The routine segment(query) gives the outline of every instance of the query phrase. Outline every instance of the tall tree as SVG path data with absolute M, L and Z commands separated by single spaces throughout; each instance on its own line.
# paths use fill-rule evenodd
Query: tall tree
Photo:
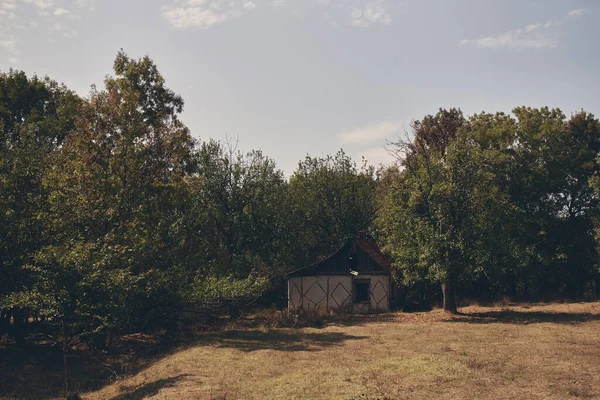
M 225 145 L 211 140 L 202 144 L 199 153 L 199 167 L 198 174 L 190 180 L 192 187 L 195 213 L 194 217 L 199 238 L 205 245 L 207 258 L 204 263 L 210 272 L 219 275 L 232 275 L 238 278 L 244 278 L 253 273 L 263 276 L 276 276 L 282 272 L 281 245 L 286 235 L 280 218 L 281 202 L 285 187 L 285 182 L 282 171 L 277 168 L 275 162 L 258 151 L 252 151 L 245 154 L 239 151 L 231 144 Z
M 54 157 L 45 179 L 45 185 L 51 193 L 49 211 L 45 218 L 53 240 L 36 256 L 36 264 L 40 269 L 40 283 L 36 289 L 45 296 L 48 310 L 54 318 L 65 320 L 72 333 L 119 332 L 132 329 L 162 318 L 164 322 L 171 320 L 178 298 L 180 253 L 185 250 L 178 244 L 186 240 L 185 222 L 188 193 L 185 177 L 195 169 L 195 143 L 188 130 L 176 117 L 182 106 L 164 85 L 164 80 L 150 59 L 132 60 L 119 52 L 115 65 L 116 77 L 108 77 L 104 91 L 92 90 L 89 101 L 83 107 L 72 131 Z
M 32 271 L 27 268 L 33 254 L 49 240 L 40 217 L 47 207 L 48 192 L 42 187 L 42 177 L 49 164 L 50 155 L 62 144 L 64 138 L 71 130 L 80 105 L 80 99 L 72 92 L 48 78 L 40 79 L 36 77 L 28 78 L 24 72 L 11 71 L 0 75 L 0 328 L 12 318 L 18 341 L 21 337 L 20 329 L 27 320 L 28 312 L 35 302 L 28 302 L 23 294 L 31 289 L 33 282 Z
M 385 251 L 389 252 L 408 284 L 420 281 L 438 282 L 442 286 L 444 310 L 456 314 L 456 288 L 460 282 L 473 280 L 493 254 L 501 251 L 488 248 L 501 229 L 506 207 L 506 199 L 497 186 L 493 171 L 488 167 L 491 163 L 490 156 L 464 132 L 467 124 L 459 110 L 441 111 L 434 116 L 429 116 L 413 124 L 414 139 L 392 143 L 392 150 L 399 156 L 400 168 L 388 172 L 385 181 L 393 185 L 383 189 L 377 221 Z
M 518 121 L 514 142 L 513 180 L 508 186 L 512 199 L 521 211 L 525 228 L 520 234 L 530 256 L 526 282 L 534 283 L 534 290 L 559 292 L 576 297 L 581 294 L 583 282 L 590 279 L 597 262 L 593 232 L 593 222 L 597 213 L 598 197 L 589 184 L 590 179 L 598 174 L 598 167 L 594 161 L 598 155 L 599 134 L 596 121 L 592 115 L 583 112 L 573 115 L 569 121 L 559 109 L 519 107 L 513 111 Z
M 451 287 L 460 281 L 463 288 L 470 285 L 477 295 L 562 294 L 580 298 L 589 283 L 597 279 L 597 256 L 593 227 L 597 218 L 598 196 L 593 189 L 598 172 L 595 160 L 598 155 L 598 124 L 592 115 L 581 111 L 567 120 L 560 110 L 536 109 L 521 107 L 513 110 L 514 118 L 502 113 L 473 115 L 454 133 L 442 130 L 441 126 L 455 126 L 453 117 L 447 124 L 439 121 L 457 113 L 441 112 L 414 124 L 414 140 L 397 142 L 394 147 L 400 159 L 402 169 L 387 172 L 387 187 L 381 190 L 382 206 L 378 221 L 388 250 L 398 262 L 407 281 L 430 280 L 443 283 L 446 308 L 453 312 Z M 449 141 L 439 140 L 432 142 L 431 138 L 450 137 Z
M 370 229 L 375 213 L 374 199 L 376 183 L 375 170 L 364 163 L 359 167 L 345 152 L 341 151 L 333 156 L 319 157 L 307 157 L 299 163 L 298 168 L 289 179 L 288 199 L 291 210 L 289 228 L 294 233 L 297 258 L 295 262 L 296 266 L 314 262 L 318 258 L 327 257 L 341 245 L 346 238 L 356 236 L 360 230 Z

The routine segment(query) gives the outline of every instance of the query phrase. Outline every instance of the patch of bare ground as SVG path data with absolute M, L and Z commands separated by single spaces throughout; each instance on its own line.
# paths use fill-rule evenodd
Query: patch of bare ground
M 267 319 L 269 328 L 248 322 L 219 331 L 196 334 L 183 346 L 168 355 L 153 359 L 137 373 L 103 388 L 85 393 L 84 399 L 348 399 L 543 399 L 600 398 L 600 303 L 573 303 L 569 304 L 510 304 L 494 307 L 469 306 L 461 308 L 459 315 L 453 316 L 438 310 L 420 313 L 398 313 L 332 318 L 319 328 L 309 327 L 296 328 L 278 327 L 275 318 Z

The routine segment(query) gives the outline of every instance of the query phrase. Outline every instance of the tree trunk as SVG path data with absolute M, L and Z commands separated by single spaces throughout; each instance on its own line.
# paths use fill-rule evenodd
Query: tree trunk
M 0 335 L 10 330 L 10 313 L 6 312 L 7 311 L 3 311 L 1 312 L 0 313 Z
M 442 285 L 443 299 L 443 307 L 444 311 L 454 314 L 457 314 L 456 295 L 455 286 L 451 279 L 447 279 Z
M 21 312 L 17 311 L 13 311 L 12 315 L 13 321 L 13 333 L 15 341 L 19 348 L 25 348 L 25 327 L 24 318 Z
M 62 347 L 63 357 L 64 379 L 64 391 L 65 397 L 69 397 L 70 394 L 69 389 L 69 378 L 67 360 L 67 344 L 66 325 L 63 317 L 62 324 Z
M 519 295 L 518 290 L 518 278 L 516 273 L 511 273 L 509 277 L 509 295 L 512 299 L 516 299 Z

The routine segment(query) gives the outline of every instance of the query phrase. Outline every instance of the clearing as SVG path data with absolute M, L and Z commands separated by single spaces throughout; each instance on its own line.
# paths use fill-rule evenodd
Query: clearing
M 488 399 L 541 399 L 600 398 L 600 303 L 573 303 L 569 304 L 540 304 L 493 307 L 470 306 L 461 309 L 462 315 L 450 316 L 438 310 L 426 313 L 398 313 L 333 320 L 322 328 L 231 329 L 223 332 L 201 334 L 194 344 L 156 360 L 136 375 L 84 396 L 88 399 L 398 399 L 406 398 Z
M 472 306 L 460 308 L 461 315 L 451 316 L 439 310 L 421 313 L 399 313 L 331 318 L 319 328 L 266 328 L 284 323 L 272 313 L 266 311 L 250 318 L 244 318 L 227 328 L 211 332 L 190 331 L 168 341 L 168 335 L 131 335 L 123 339 L 117 352 L 102 353 L 76 350 L 69 357 L 71 387 L 78 390 L 84 399 L 309 399 L 472 399 L 600 399 L 600 302 L 591 303 L 515 304 L 493 307 Z M 21 350 L 0 341 L 0 398 L 54 399 L 63 390 L 62 353 L 57 347 L 40 344 Z

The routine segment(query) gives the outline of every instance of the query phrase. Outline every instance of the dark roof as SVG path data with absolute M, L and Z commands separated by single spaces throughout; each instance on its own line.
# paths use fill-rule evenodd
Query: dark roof
M 364 251 L 368 254 L 380 265 L 388 269 L 391 269 L 391 264 L 385 255 L 381 252 L 373 238 L 365 232 L 360 232 L 359 237 L 356 242 Z
M 360 232 L 359 237 L 347 240 L 342 247 L 329 257 L 325 259 L 292 272 L 287 277 L 300 276 L 327 275 L 349 275 L 351 270 L 358 272 L 359 274 L 389 274 L 391 269 L 391 265 L 389 261 L 380 251 L 373 238 L 364 232 Z

